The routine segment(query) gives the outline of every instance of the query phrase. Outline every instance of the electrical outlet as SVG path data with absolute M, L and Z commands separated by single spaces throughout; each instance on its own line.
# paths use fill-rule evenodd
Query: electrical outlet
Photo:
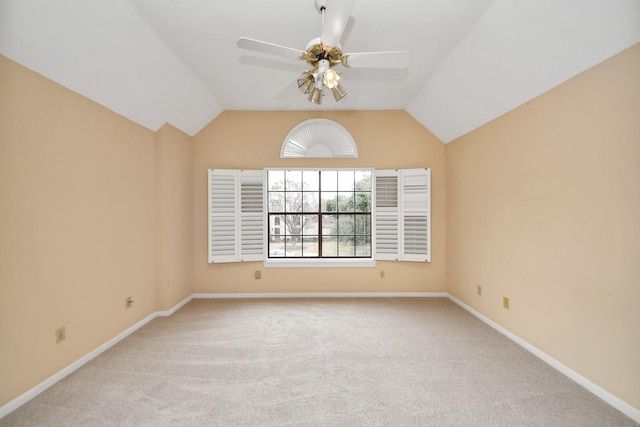
M 132 297 L 127 297 L 126 299 L 125 306 L 126 308 L 130 308 L 132 305 L 134 301 L 133 302 Z
M 380 278 L 383 279 L 387 276 L 385 276 L 385 272 L 384 270 L 380 270 Z
M 477 288 L 477 294 L 478 296 L 482 296 L 482 286 L 478 285 Z
M 254 278 L 257 279 L 261 279 L 261 270 L 255 270 L 254 273 Z
M 66 331 L 64 326 L 55 330 L 55 335 L 56 343 L 59 343 L 65 340 L 66 338 Z
M 505 309 L 509 309 L 509 298 L 505 297 L 503 297 L 503 306 Z

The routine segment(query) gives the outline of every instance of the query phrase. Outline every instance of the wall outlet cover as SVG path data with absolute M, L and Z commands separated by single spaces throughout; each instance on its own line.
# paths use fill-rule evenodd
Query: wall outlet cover
M 55 330 L 55 333 L 56 343 L 59 343 L 65 340 L 66 338 L 66 331 L 64 326 Z

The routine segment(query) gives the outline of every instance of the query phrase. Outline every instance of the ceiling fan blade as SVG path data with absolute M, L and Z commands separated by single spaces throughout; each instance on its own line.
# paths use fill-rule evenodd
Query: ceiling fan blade
M 277 100 L 282 101 L 286 100 L 286 99 L 295 95 L 296 97 L 300 93 L 298 90 L 298 85 L 297 83 L 298 79 L 304 76 L 306 72 L 298 74 L 284 86 L 275 94 L 273 98 Z
M 364 52 L 345 54 L 343 58 L 343 65 L 354 68 L 404 68 L 408 67 L 410 56 L 409 51 L 386 51 L 382 52 Z
M 340 40 L 350 16 L 352 10 L 355 4 L 355 0 L 327 0 L 327 4 L 325 13 L 323 27 L 321 37 L 321 42 L 326 45 L 334 47 L 340 45 Z
M 265 53 L 287 57 L 293 59 L 299 59 L 305 52 L 300 50 L 253 39 L 242 37 L 237 42 L 237 46 L 241 48 Z

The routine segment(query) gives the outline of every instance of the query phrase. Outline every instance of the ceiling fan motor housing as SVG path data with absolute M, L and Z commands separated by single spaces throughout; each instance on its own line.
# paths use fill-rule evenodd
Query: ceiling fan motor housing
M 315 38 L 308 43 L 305 54 L 301 59 L 305 59 L 310 64 L 315 67 L 321 59 L 327 59 L 332 66 L 342 62 L 343 55 L 340 47 L 335 46 L 335 47 L 325 45 L 320 42 L 320 38 Z

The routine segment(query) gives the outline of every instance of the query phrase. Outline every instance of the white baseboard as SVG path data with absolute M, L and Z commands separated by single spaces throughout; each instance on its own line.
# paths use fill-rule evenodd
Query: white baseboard
M 640 424 L 640 410 L 630 405 L 614 395 L 579 374 L 560 362 L 514 334 L 448 293 L 448 298 L 455 303 L 482 321 L 524 348 L 543 361 L 609 404 L 636 422 Z
M 422 298 L 427 297 L 447 297 L 449 293 L 443 292 L 371 292 L 341 293 L 297 293 L 221 293 L 193 294 L 193 299 L 241 299 L 280 298 L 387 298 L 418 297 Z
M 448 293 L 439 293 L 252 293 L 216 294 L 192 294 L 169 310 L 155 312 L 108 341 L 80 359 L 74 362 L 37 385 L 4 405 L 0 407 L 0 419 L 24 404 L 81 367 L 142 327 L 157 317 L 167 317 L 173 314 L 193 299 L 256 298 L 335 298 L 374 297 L 446 297 Z
M 156 317 L 169 316 L 189 302 L 193 298 L 193 294 L 168 311 L 158 312 L 153 313 L 100 346 L 88 354 L 79 359 L 16 398 L 1 407 L 0 408 L 0 419 L 35 397 L 50 387 L 75 371 L 90 361 L 144 326 Z
M 183 307 L 194 298 L 194 295 L 192 294 L 176 305 L 169 310 L 156 312 L 155 315 L 158 317 L 167 317 L 172 315 L 176 312 Z
M 137 323 L 83 357 L 11 401 L 0 408 L 0 419 L 24 404 L 110 348 L 148 323 L 156 317 L 170 316 L 193 299 L 272 298 L 363 298 L 430 297 L 446 297 L 488 325 L 504 335 L 597 396 L 636 422 L 640 423 L 640 411 L 577 373 L 506 329 L 453 296 L 445 292 L 422 293 L 418 292 L 402 293 L 373 293 L 273 293 L 193 294 L 188 297 L 169 310 L 156 312 Z

